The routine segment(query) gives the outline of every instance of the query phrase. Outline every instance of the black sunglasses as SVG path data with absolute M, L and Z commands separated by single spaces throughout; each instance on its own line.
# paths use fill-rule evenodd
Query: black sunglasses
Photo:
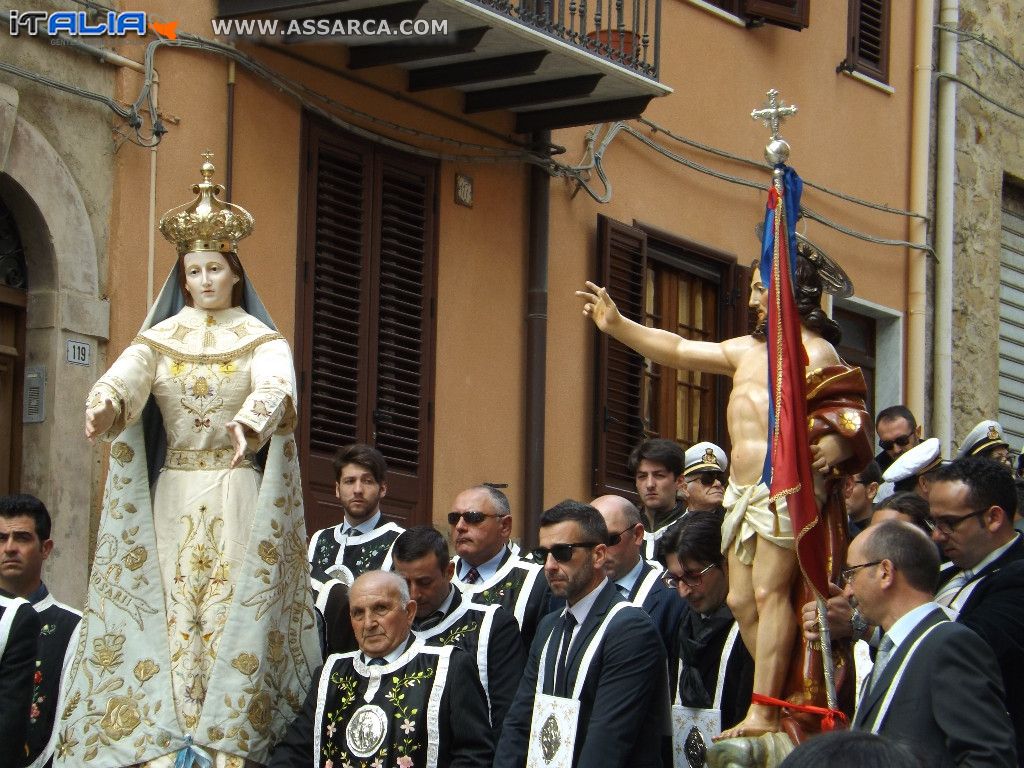
M 460 519 L 464 519 L 468 525 L 476 525 L 481 523 L 486 519 L 490 517 L 501 517 L 495 513 L 486 513 L 479 511 L 471 510 L 464 512 L 457 512 L 453 511 L 448 514 L 447 519 L 450 525 L 454 526 L 458 524 Z
M 712 486 L 716 481 L 724 485 L 725 483 L 725 475 L 721 472 L 702 472 L 695 477 L 689 478 L 692 480 L 698 480 L 703 486 L 708 487 Z
M 531 550 L 531 554 L 534 559 L 534 561 L 543 565 L 546 561 L 549 554 L 558 562 L 567 562 L 572 559 L 574 548 L 592 548 L 598 546 L 600 542 L 584 542 L 580 543 L 572 543 L 556 544 L 549 548 L 545 547 L 538 547 Z
M 630 531 L 635 530 L 637 523 L 628 527 L 621 532 L 609 534 L 608 547 L 614 547 L 620 543 L 623 535 Z
M 906 447 L 914 436 L 913 430 L 912 432 L 891 440 L 879 440 L 879 444 L 882 449 L 887 451 L 892 450 L 894 446 Z

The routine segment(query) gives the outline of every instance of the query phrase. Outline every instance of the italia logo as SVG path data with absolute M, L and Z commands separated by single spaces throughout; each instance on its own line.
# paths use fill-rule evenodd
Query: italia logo
M 31 36 L 43 35 L 54 36 L 61 34 L 84 37 L 111 36 L 123 37 L 133 33 L 141 37 L 147 36 L 149 29 L 166 39 L 176 40 L 176 29 L 178 22 L 148 23 L 146 13 L 129 11 L 123 12 L 109 11 L 105 14 L 91 14 L 85 11 L 65 11 L 51 12 L 10 10 L 9 15 L 9 26 L 12 37 L 24 34 Z

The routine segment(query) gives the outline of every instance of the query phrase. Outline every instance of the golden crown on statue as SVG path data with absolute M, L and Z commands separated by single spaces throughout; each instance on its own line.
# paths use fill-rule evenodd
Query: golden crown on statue
M 216 167 L 211 163 L 212 153 L 208 151 L 202 154 L 204 161 L 200 170 L 203 181 L 192 186 L 192 193 L 199 195 L 193 202 L 172 209 L 164 214 L 159 223 L 159 228 L 164 237 L 175 246 L 179 254 L 196 251 L 236 252 L 238 241 L 253 233 L 254 219 L 249 212 L 239 206 L 219 200 L 217 195 L 224 193 L 224 187 L 211 181 Z

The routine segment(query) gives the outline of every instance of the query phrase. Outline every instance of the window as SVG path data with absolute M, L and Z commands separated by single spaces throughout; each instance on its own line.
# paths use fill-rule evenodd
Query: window
M 810 0 L 701 0 L 706 4 L 720 9 L 747 22 L 749 26 L 759 26 L 765 23 L 778 25 L 798 30 L 809 26 L 809 12 Z
M 297 360 L 300 371 L 300 441 L 308 527 L 313 530 L 336 523 L 342 514 L 334 495 L 333 452 L 352 441 L 373 443 L 389 460 L 388 493 L 383 507 L 409 524 L 429 521 L 431 512 L 431 464 L 434 351 L 435 232 L 436 218 L 435 164 L 376 146 L 310 120 L 306 130 L 306 160 L 302 207 L 303 224 L 297 307 Z
M 671 331 L 687 338 L 716 341 L 749 332 L 746 302 L 749 271 L 737 265 L 730 257 L 656 231 L 634 227 L 603 217 L 599 217 L 598 240 L 602 280 L 623 315 L 638 322 Z M 732 383 L 725 377 L 673 369 L 653 363 L 605 335 L 599 333 L 597 361 L 597 417 L 594 453 L 594 493 L 633 495 L 636 487 L 626 468 L 629 452 L 646 437 L 666 437 L 677 441 L 685 448 L 701 440 L 711 440 L 728 449 L 726 405 Z
M 1002 227 L 1000 257 L 999 314 L 999 372 L 998 419 L 1015 448 L 1024 440 L 1024 189 L 1006 184 L 1003 193 Z
M 20 481 L 23 382 L 25 378 L 25 324 L 27 300 L 26 263 L 20 235 L 12 213 L 0 198 L 0 495 L 15 493 L 19 489 Z
M 856 72 L 883 83 L 888 83 L 889 75 L 890 0 L 849 0 L 848 43 L 846 59 L 840 64 L 839 69 L 851 72 Z
M 835 307 L 832 317 L 841 327 L 842 338 L 836 351 L 844 361 L 861 368 L 867 385 L 866 409 L 869 414 L 875 414 L 876 332 L 876 319 L 846 309 Z

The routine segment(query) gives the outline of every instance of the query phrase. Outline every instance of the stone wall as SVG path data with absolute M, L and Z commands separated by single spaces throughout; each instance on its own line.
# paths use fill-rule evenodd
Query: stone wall
M 996 417 L 998 406 L 998 357 L 1000 216 L 1004 179 L 1024 179 L 1024 120 L 982 99 L 961 85 L 957 89 L 955 263 L 954 267 L 953 344 L 953 428 L 956 445 L 979 420 Z M 991 98 L 1024 114 L 1024 72 L 981 41 L 960 37 L 957 76 Z M 1017 32 L 1024 28 L 1024 7 L 1009 0 L 961 0 L 959 29 L 982 35 L 1018 62 L 1024 61 L 1024 39 Z

